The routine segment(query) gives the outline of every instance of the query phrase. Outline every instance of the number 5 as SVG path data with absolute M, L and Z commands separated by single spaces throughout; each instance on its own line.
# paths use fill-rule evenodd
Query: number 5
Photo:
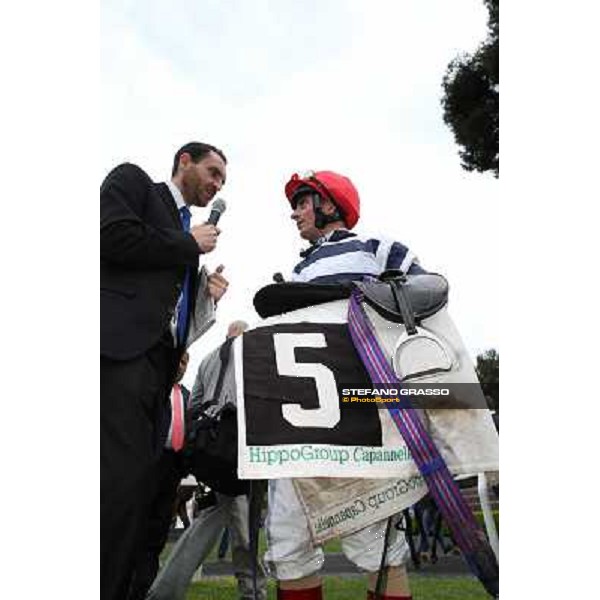
M 319 404 L 319 408 L 313 409 L 303 409 L 300 404 L 282 404 L 282 412 L 284 419 L 296 427 L 309 427 L 332 428 L 340 421 L 339 401 L 335 379 L 331 370 L 319 363 L 296 363 L 293 349 L 297 347 L 326 348 L 327 344 L 324 334 L 318 333 L 299 334 L 295 333 L 277 333 L 273 335 L 277 370 L 281 375 L 293 377 L 310 377 L 315 380 Z

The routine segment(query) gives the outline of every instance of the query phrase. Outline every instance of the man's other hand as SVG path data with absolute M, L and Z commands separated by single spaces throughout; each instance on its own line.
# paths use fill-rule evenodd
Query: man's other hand
M 227 290 L 229 283 L 221 273 L 224 269 L 224 265 L 219 265 L 215 271 L 208 276 L 208 293 L 217 303 Z

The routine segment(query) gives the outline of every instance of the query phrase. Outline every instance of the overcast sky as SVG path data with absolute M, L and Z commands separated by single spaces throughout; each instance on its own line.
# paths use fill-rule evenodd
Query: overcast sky
M 231 285 L 219 308 L 219 322 L 192 349 L 192 360 L 184 382 L 191 385 L 199 360 L 223 339 L 229 321 L 239 318 L 257 322 L 251 300 L 256 290 L 272 281 L 272 274 L 279 271 L 287 277 L 305 244 L 298 237 L 282 187 L 293 172 L 309 169 L 335 170 L 351 177 L 361 195 L 362 213 L 356 232 L 390 235 L 413 249 L 426 269 L 444 274 L 451 281 L 450 311 L 472 355 L 498 344 L 497 225 L 498 181 L 491 176 L 462 171 L 452 135 L 443 122 L 440 103 L 442 78 L 449 61 L 461 52 L 471 52 L 485 37 L 487 15 L 482 0 L 302 0 L 194 0 L 173 1 L 101 0 L 102 143 L 99 181 L 117 164 L 127 160 L 143 167 L 157 182 L 169 178 L 173 154 L 184 143 L 194 140 L 209 142 L 223 149 L 228 158 L 228 181 L 220 194 L 228 203 L 218 247 L 205 261 L 210 270 L 222 262 Z M 195 209 L 194 221 L 205 221 L 207 210 Z

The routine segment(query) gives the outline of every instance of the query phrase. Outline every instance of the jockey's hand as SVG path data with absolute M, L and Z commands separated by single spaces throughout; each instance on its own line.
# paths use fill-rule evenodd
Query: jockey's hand
M 227 290 L 229 283 L 221 273 L 224 269 L 224 265 L 219 265 L 213 273 L 208 276 L 208 294 L 214 299 L 215 303 L 218 302 Z

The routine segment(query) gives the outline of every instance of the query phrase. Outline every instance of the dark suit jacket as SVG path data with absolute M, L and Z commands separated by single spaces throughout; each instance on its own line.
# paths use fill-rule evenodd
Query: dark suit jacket
M 142 354 L 154 345 L 168 329 L 182 287 L 186 266 L 191 268 L 192 278 L 190 310 L 193 312 L 200 250 L 191 234 L 183 231 L 176 204 L 166 184 L 153 182 L 145 172 L 135 165 L 126 163 L 119 166 L 109 173 L 101 187 L 101 274 L 101 355 L 112 359 L 127 360 Z

